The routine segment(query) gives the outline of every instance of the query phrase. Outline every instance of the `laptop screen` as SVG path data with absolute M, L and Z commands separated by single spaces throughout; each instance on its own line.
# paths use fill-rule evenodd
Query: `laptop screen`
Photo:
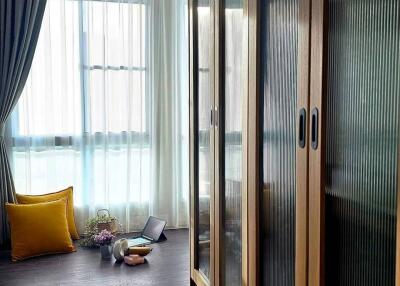
M 166 224 L 166 221 L 161 220 L 157 218 L 150 216 L 142 233 L 142 236 L 149 238 L 156 241 L 159 240 L 160 237 L 163 231 Z

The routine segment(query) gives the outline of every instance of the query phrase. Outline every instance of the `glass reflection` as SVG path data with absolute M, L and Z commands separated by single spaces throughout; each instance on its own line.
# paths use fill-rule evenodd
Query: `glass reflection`
M 325 177 L 325 210 L 326 240 L 325 244 L 326 258 L 326 285 L 331 286 L 351 285 L 356 286 L 395 285 L 396 220 L 398 188 L 397 184 L 398 152 L 400 133 L 399 125 L 400 89 L 399 81 L 400 67 L 399 63 L 400 41 L 399 25 L 400 13 L 400 1 L 361 1 L 355 0 L 341 1 L 327 0 L 328 10 L 329 28 L 327 40 L 328 57 L 327 64 L 326 120 Z
M 261 211 L 261 233 L 260 240 L 262 248 L 262 277 L 263 285 L 295 286 L 295 242 L 296 156 L 296 121 L 297 99 L 298 5 L 299 0 L 261 1 L 261 37 L 260 41 L 261 63 L 261 84 L 260 88 L 263 98 L 263 181 Z
M 209 117 L 211 105 L 210 69 L 210 56 L 209 58 L 211 37 L 210 28 L 210 5 L 209 1 L 201 1 L 201 6 L 197 7 L 198 23 L 198 90 L 198 173 L 198 196 L 198 233 L 197 244 L 198 269 L 207 277 L 209 277 L 210 267 L 210 178 L 210 164 L 212 160 L 210 157 L 210 121 Z
M 224 167 L 224 195 L 225 197 L 224 204 L 224 284 L 230 286 L 241 285 L 242 259 L 241 255 L 242 251 L 241 222 L 242 178 L 242 112 L 243 90 L 242 52 L 243 38 L 243 5 L 242 1 L 227 0 L 225 3 L 225 58 L 225 88 L 224 92 L 225 100 L 224 112 L 225 116 L 224 127 L 224 154 L 225 158 Z

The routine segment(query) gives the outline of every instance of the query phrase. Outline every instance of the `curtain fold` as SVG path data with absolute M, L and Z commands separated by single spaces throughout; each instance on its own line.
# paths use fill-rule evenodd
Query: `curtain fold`
M 187 124 L 188 120 L 188 99 L 186 95 L 188 91 L 187 80 L 188 69 L 187 42 L 185 38 L 186 16 L 183 1 L 165 1 L 151 0 L 149 4 L 151 11 L 152 27 L 150 37 L 150 51 L 153 56 L 149 66 L 150 72 L 150 79 L 153 84 L 150 92 L 152 100 L 152 124 L 151 149 L 153 150 L 151 159 L 152 182 L 152 211 L 176 226 L 188 226 L 188 192 L 174 192 L 175 189 L 181 189 L 188 186 L 189 168 L 187 157 L 182 157 L 188 150 L 188 141 L 181 136 L 189 129 Z M 176 176 L 179 171 L 180 175 Z
M 0 244 L 7 242 L 9 238 L 9 232 L 5 209 L 5 202 L 15 202 L 15 188 L 8 159 L 6 146 L 4 138 L 5 128 L 6 122 L 18 100 L 24 87 L 31 65 L 35 50 L 45 8 L 46 0 L 2 0 L 0 3 Z
M 12 158 L 17 192 L 32 194 L 51 192 L 73 185 L 74 189 L 75 215 L 78 229 L 82 232 L 86 218 L 96 215 L 97 209 L 106 208 L 117 217 L 125 231 L 140 230 L 150 214 L 168 220 L 168 227 L 186 227 L 188 223 L 188 195 L 189 191 L 188 156 L 188 72 L 187 6 L 185 0 L 152 1 L 90 1 L 54 0 L 48 2 L 33 64 L 25 89 L 10 122 L 12 133 Z

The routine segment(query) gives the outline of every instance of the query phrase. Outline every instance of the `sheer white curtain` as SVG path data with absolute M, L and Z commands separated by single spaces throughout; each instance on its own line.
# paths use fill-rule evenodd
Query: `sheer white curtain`
M 94 215 L 97 209 L 106 207 L 118 218 L 126 231 L 140 229 L 149 215 L 155 215 L 167 220 L 170 227 L 185 227 L 188 223 L 188 69 L 187 8 L 185 0 L 145 1 L 132 0 L 116 1 L 49 0 L 47 6 L 31 71 L 23 94 L 10 122 L 12 133 L 11 145 L 13 166 L 17 192 L 35 194 L 55 191 L 70 185 L 74 186 L 75 212 L 78 226 L 81 230 L 85 219 Z
M 188 111 L 188 96 L 189 92 L 188 79 L 189 70 L 188 63 L 188 26 L 186 22 L 188 16 L 186 12 L 187 7 L 184 0 L 167 1 L 149 0 L 151 26 L 149 51 L 152 56 L 149 60 L 150 79 L 151 106 L 152 120 L 151 127 L 152 131 L 151 142 L 152 158 L 151 162 L 152 180 L 152 202 L 151 209 L 175 225 L 187 225 L 188 196 L 189 176 L 188 143 L 189 118 Z M 177 192 L 173 190 L 185 189 L 185 192 Z

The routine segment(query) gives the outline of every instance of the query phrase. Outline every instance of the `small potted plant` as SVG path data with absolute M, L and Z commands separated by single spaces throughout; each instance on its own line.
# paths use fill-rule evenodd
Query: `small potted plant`
M 109 231 L 104 229 L 98 234 L 94 236 L 94 240 L 96 244 L 100 246 L 100 250 L 102 259 L 110 259 L 111 257 L 112 250 L 111 243 L 114 237 L 114 235 Z

